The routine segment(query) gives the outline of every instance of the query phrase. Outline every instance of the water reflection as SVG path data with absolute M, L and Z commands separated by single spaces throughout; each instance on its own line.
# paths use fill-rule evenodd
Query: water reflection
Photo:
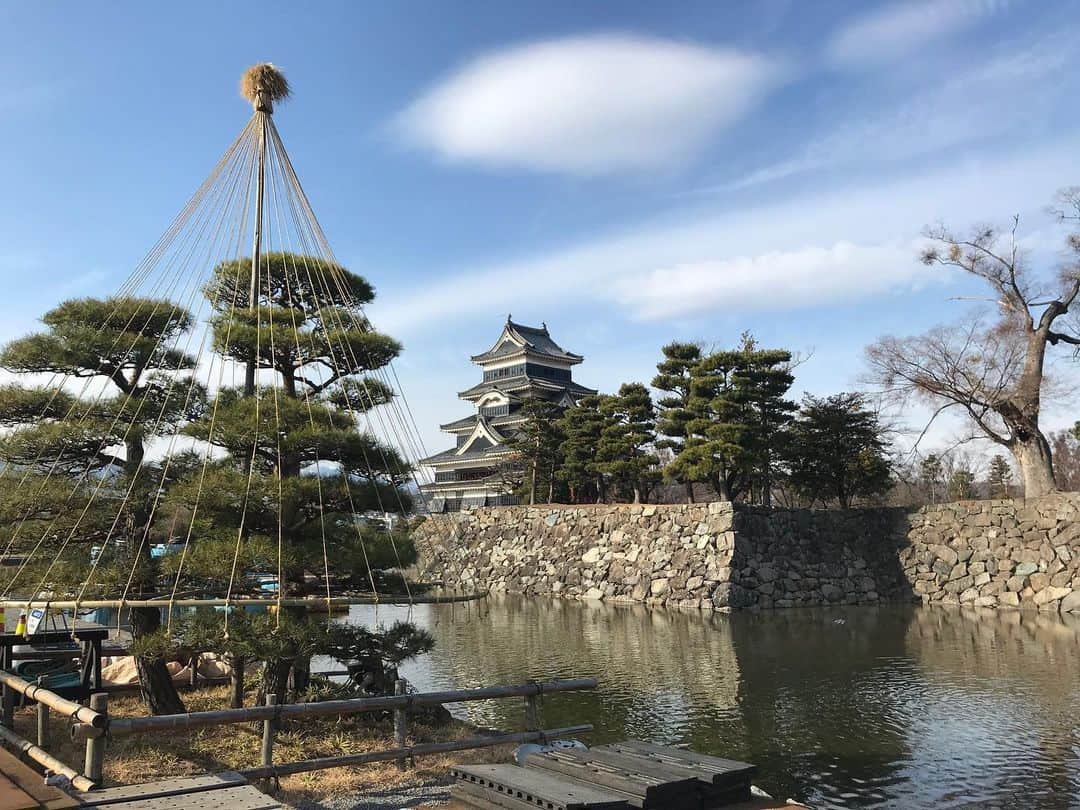
M 445 688 L 551 677 L 596 676 L 602 685 L 595 693 L 550 696 L 541 712 L 546 726 L 593 722 L 593 742 L 635 736 L 755 762 L 761 769 L 759 783 L 776 794 L 800 797 L 820 807 L 965 807 L 977 802 L 1006 807 L 1076 807 L 1080 799 L 1080 618 L 1016 612 L 980 612 L 898 606 L 792 610 L 727 615 L 505 597 L 492 598 L 483 609 L 443 606 L 414 607 L 410 617 L 435 632 L 439 644 L 431 655 L 409 666 L 405 674 L 421 688 Z M 460 713 L 478 725 L 520 727 L 523 712 L 515 701 L 463 706 Z M 379 608 L 379 622 L 407 616 L 405 608 Z M 371 608 L 354 607 L 349 620 L 372 623 Z

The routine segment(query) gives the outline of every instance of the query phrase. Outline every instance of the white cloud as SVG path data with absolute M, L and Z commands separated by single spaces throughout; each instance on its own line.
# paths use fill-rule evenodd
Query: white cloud
M 396 118 L 395 129 L 411 143 L 430 150 L 447 160 L 561 173 L 591 174 L 670 167 L 693 156 L 716 132 L 738 119 L 779 80 L 780 68 L 763 56 L 732 50 L 630 35 L 600 35 L 547 41 L 508 49 L 478 58 L 427 91 Z
M 802 309 L 871 297 L 926 279 L 933 272 L 913 261 L 917 243 L 862 245 L 841 241 L 826 247 L 814 246 L 664 267 L 620 279 L 614 284 L 615 300 L 641 318 L 655 320 L 702 314 L 717 310 L 766 311 Z
M 987 161 L 967 161 L 961 166 L 821 193 L 812 193 L 753 208 L 679 211 L 588 242 L 482 268 L 444 274 L 432 283 L 387 289 L 370 312 L 374 323 L 393 334 L 408 335 L 485 314 L 558 306 L 613 307 L 625 317 L 646 320 L 705 314 L 713 315 L 812 308 L 911 288 L 925 278 L 916 261 L 912 242 L 925 224 L 943 220 L 961 228 L 971 222 L 1000 220 L 1014 212 L 1039 213 L 1059 186 L 1066 184 L 1078 144 L 1075 138 L 1041 150 Z
M 919 2 L 896 3 L 856 17 L 833 34 L 826 46 L 826 57 L 834 66 L 851 66 L 887 62 L 916 49 L 930 41 L 942 38 L 975 24 L 985 17 L 1004 9 L 1007 4 L 1006 0 L 923 0 Z

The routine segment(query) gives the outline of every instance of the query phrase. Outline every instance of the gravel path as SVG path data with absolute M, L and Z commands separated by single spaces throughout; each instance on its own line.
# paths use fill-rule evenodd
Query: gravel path
M 344 794 L 321 801 L 299 804 L 299 810 L 405 810 L 409 808 L 434 807 L 445 806 L 450 803 L 450 783 L 436 780 L 415 786 L 385 791 L 366 791 L 362 794 Z

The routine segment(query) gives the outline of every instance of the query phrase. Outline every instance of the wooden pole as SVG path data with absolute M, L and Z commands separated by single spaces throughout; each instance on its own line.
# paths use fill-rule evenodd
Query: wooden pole
M 406 749 L 407 726 L 406 710 L 404 706 L 393 709 L 395 742 L 399 749 Z M 406 680 L 398 678 L 395 682 L 394 694 L 398 696 L 406 695 Z M 404 755 L 396 760 L 397 770 L 404 771 L 407 767 L 407 759 Z
M 48 705 L 40 701 L 36 702 L 37 710 L 37 745 L 43 749 L 47 749 L 49 744 L 49 709 Z M 37 685 L 43 688 L 47 687 L 48 677 L 43 675 L 37 679 Z
M 25 695 L 28 699 L 43 702 L 55 711 L 65 717 L 71 717 L 77 724 L 86 724 L 97 729 L 103 729 L 107 723 L 107 718 L 92 709 L 66 699 L 46 689 L 10 673 L 0 671 L 0 684 L 4 685 L 6 693 L 12 693 L 12 706 L 14 691 Z
M 420 744 L 411 747 L 343 756 L 320 758 L 298 762 L 275 765 L 269 768 L 261 767 L 240 771 L 241 775 L 251 779 L 268 778 L 338 767 L 361 765 L 376 762 L 395 760 L 401 757 L 413 757 L 497 746 L 507 744 L 534 742 L 543 742 L 549 739 L 587 733 L 593 730 L 593 725 L 583 724 L 555 729 L 474 737 L 449 742 Z
M 229 606 L 237 611 L 246 606 L 266 605 L 303 606 L 320 608 L 328 604 L 326 597 L 285 597 L 280 600 L 270 598 L 237 598 L 230 600 L 222 598 L 195 598 L 171 600 L 163 598 L 117 600 L 49 600 L 46 604 L 45 600 L 0 600 L 0 608 L 30 609 L 35 606 L 47 606 L 59 610 L 111 608 L 174 607 Z M 388 605 L 447 604 L 480 600 L 488 595 L 485 591 L 445 596 L 415 595 L 411 597 L 401 596 L 374 596 L 332 597 L 329 601 L 330 606 L 342 606 L 375 604 Z
M 66 777 L 71 780 L 73 786 L 80 791 L 87 791 L 95 787 L 94 783 L 38 746 L 19 736 L 6 728 L 0 727 L 0 738 L 9 746 L 14 749 L 21 758 L 33 761 L 48 771 Z
M 103 770 L 105 747 L 105 737 L 88 738 L 86 742 L 84 765 L 84 772 L 86 777 L 100 787 L 103 781 Z M 104 692 L 97 692 L 90 696 L 90 708 L 100 715 L 107 718 L 108 694 Z
M 0 722 L 5 728 L 14 729 L 14 714 L 16 690 L 12 688 L 4 681 L 2 700 L 2 718 L 0 718 Z
M 275 722 L 274 718 L 268 717 L 263 720 L 261 750 L 261 764 L 263 768 L 273 769 L 274 726 Z M 276 694 L 267 694 L 265 700 L 266 707 L 272 707 L 276 705 L 278 699 Z
M 529 694 L 524 696 L 525 710 L 525 731 L 536 731 L 540 729 L 538 706 L 538 696 L 535 694 Z
M 108 724 L 109 734 L 116 737 L 162 730 L 183 729 L 250 722 L 270 718 L 310 717 L 344 715 L 424 705 L 434 705 L 521 696 L 542 693 L 590 690 L 598 686 L 595 678 L 583 678 L 510 686 L 501 686 L 355 699 L 248 707 L 181 714 L 112 719 Z M 77 724 L 72 727 L 73 738 L 78 739 L 102 735 L 101 727 L 93 728 L 83 724 Z
M 259 120 L 258 131 L 258 162 L 256 178 L 256 195 L 252 255 L 249 294 L 249 307 L 253 313 L 258 310 L 258 276 L 261 253 L 261 241 L 264 199 L 267 119 L 269 113 L 261 108 L 257 100 L 255 113 Z M 245 396 L 252 396 L 255 391 L 255 382 L 258 358 L 252 357 L 247 363 L 245 371 Z

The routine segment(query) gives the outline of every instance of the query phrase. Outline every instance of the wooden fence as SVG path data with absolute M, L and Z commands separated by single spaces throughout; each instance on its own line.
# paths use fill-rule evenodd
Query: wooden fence
M 102 786 L 107 739 L 130 735 L 262 721 L 261 766 L 241 772 L 249 778 L 268 779 L 284 775 L 394 760 L 403 770 L 414 757 L 470 749 L 540 741 L 590 732 L 593 726 L 585 724 L 542 730 L 539 717 L 539 700 L 544 694 L 595 689 L 597 681 L 591 678 L 553 680 L 515 685 L 406 694 L 404 681 L 398 681 L 392 696 L 300 703 L 278 703 L 275 695 L 267 696 L 267 705 L 169 715 L 111 719 L 108 713 L 108 695 L 104 691 L 92 694 L 87 707 L 50 692 L 46 685 L 32 683 L 10 673 L 0 672 L 5 708 L 13 707 L 16 692 L 38 703 L 37 744 L 18 736 L 12 728 L 10 711 L 4 711 L 4 724 L 0 726 L 0 740 L 49 771 L 68 777 L 76 788 L 84 792 Z M 385 750 L 275 764 L 273 758 L 276 729 L 282 719 L 340 716 L 388 711 L 393 713 L 395 747 Z M 510 698 L 524 698 L 524 732 L 479 735 L 448 742 L 407 745 L 409 708 Z M 47 753 L 50 710 L 70 721 L 72 739 L 85 742 L 85 755 L 81 773 Z

